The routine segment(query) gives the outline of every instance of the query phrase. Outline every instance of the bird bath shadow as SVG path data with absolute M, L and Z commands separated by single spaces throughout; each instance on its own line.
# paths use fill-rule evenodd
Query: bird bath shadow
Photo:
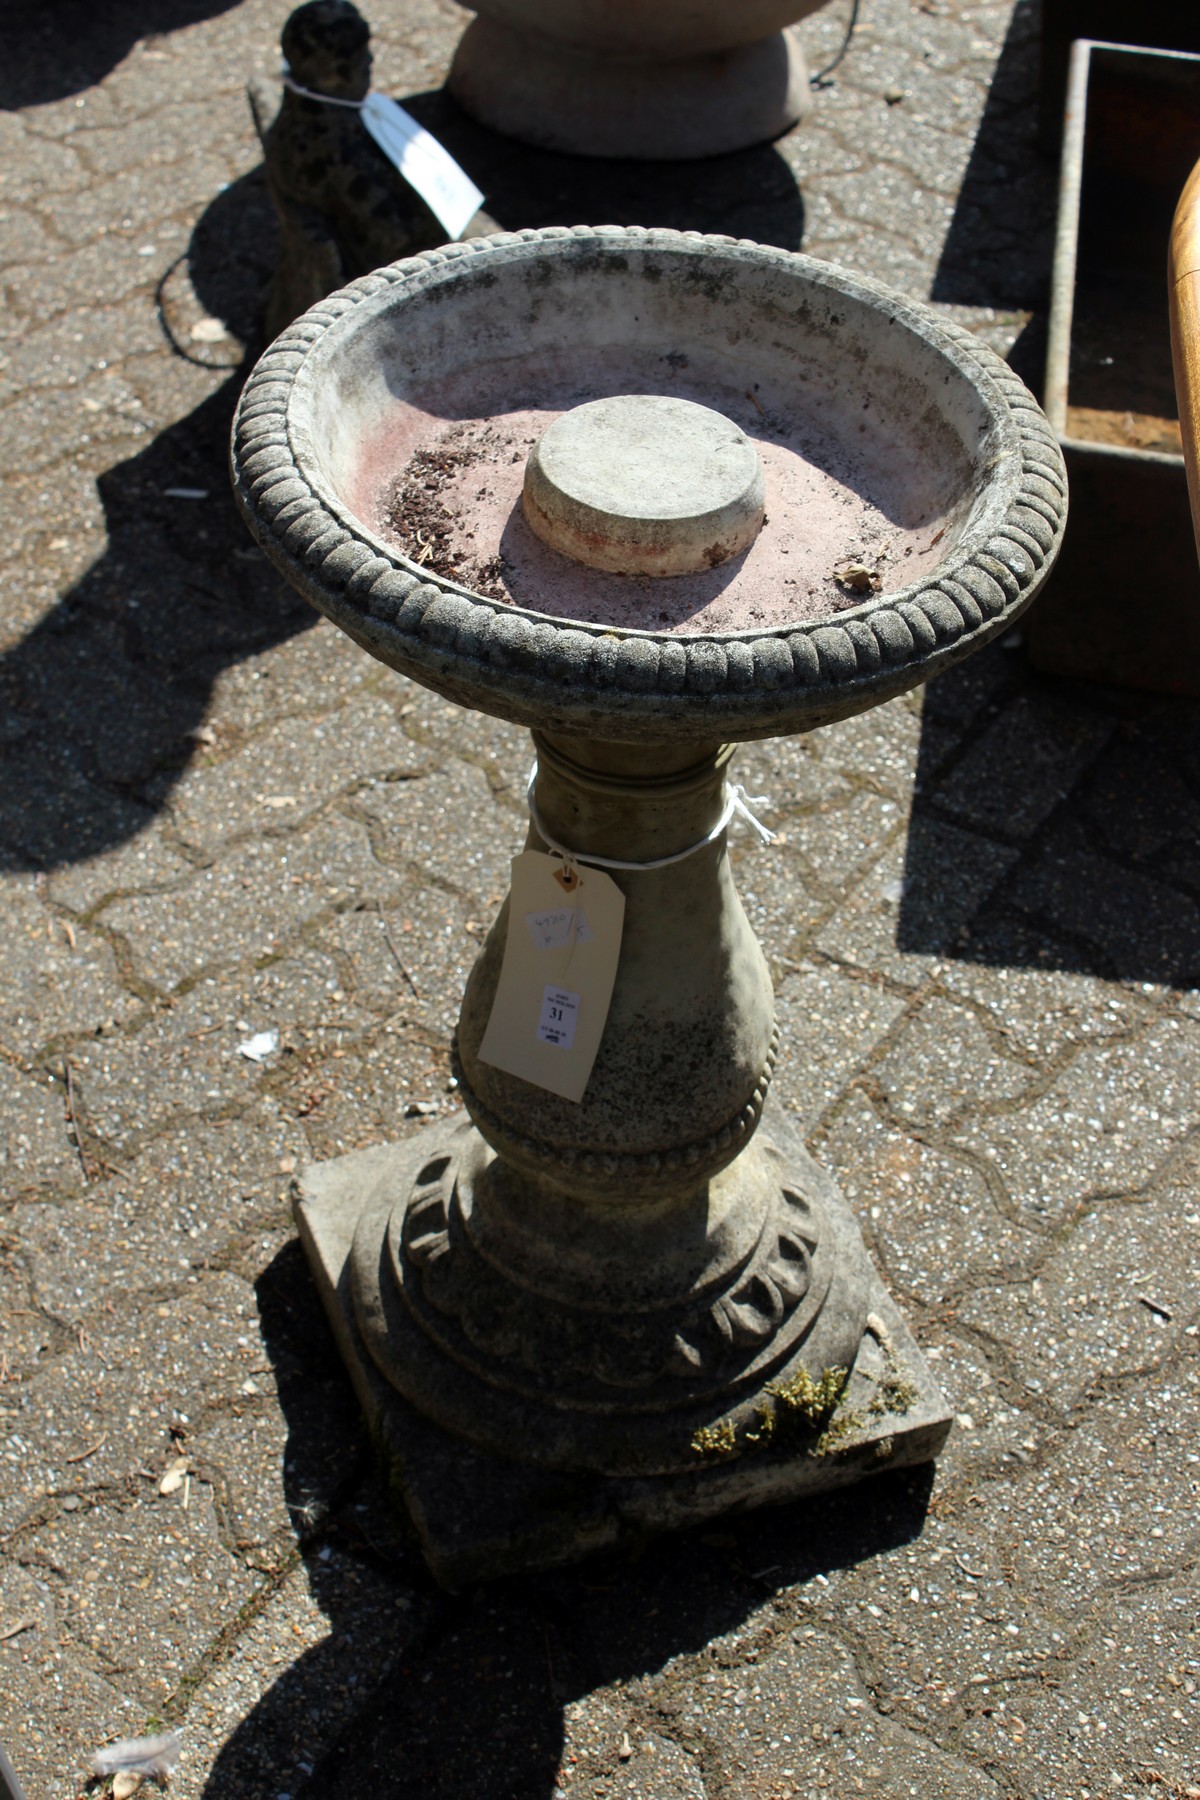
M 327 1637 L 290 1663 L 224 1742 L 205 1785 L 206 1800 L 273 1800 L 282 1791 L 340 1797 L 368 1792 L 392 1800 L 551 1800 L 564 1747 L 567 1707 L 591 1693 L 658 1671 L 674 1658 L 697 1653 L 753 1620 L 765 1644 L 787 1641 L 772 1599 L 914 1540 L 923 1528 L 933 1475 L 929 1466 L 876 1480 L 841 1507 L 801 1502 L 595 1557 L 574 1568 L 501 1581 L 451 1597 L 434 1587 L 415 1547 L 405 1541 L 366 1451 L 359 1414 L 297 1243 L 281 1249 L 256 1282 L 265 1345 L 274 1368 L 288 1431 L 282 1477 L 313 1600 L 330 1623 Z M 805 1600 L 793 1592 L 787 1605 L 801 1617 Z

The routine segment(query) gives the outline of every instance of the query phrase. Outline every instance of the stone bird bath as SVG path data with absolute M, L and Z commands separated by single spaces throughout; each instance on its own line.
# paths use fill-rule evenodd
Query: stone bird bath
M 311 309 L 267 351 L 245 387 L 233 433 L 236 495 L 256 538 L 291 582 L 370 654 L 455 701 L 531 727 L 537 758 L 528 848 L 575 853 L 556 866 L 586 911 L 603 860 L 625 901 L 619 960 L 597 1056 L 580 1100 L 561 1097 L 481 1055 L 508 939 L 507 902 L 468 980 L 453 1055 L 468 1118 L 308 1169 L 299 1182 L 298 1224 L 358 1391 L 437 1573 L 447 1583 L 568 1558 L 620 1536 L 808 1492 L 935 1454 L 950 1416 L 868 1260 L 849 1210 L 778 1107 L 758 1132 L 778 1050 L 769 975 L 732 883 L 726 846 L 731 745 L 819 727 L 902 693 L 1006 630 L 1032 598 L 1055 556 L 1066 510 L 1061 455 L 1037 405 L 1004 363 L 918 306 L 828 264 L 744 242 L 637 228 L 528 231 L 435 250 L 360 280 Z M 430 534 L 413 524 L 434 491 L 441 524 Z

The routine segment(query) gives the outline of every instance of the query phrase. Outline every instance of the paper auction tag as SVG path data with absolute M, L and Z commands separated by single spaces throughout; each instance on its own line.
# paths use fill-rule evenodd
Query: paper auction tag
M 361 117 L 366 129 L 408 182 L 424 200 L 452 239 L 459 237 L 483 202 L 483 193 L 439 141 L 391 98 L 372 90 L 361 107 Z
M 595 1060 L 608 1012 L 619 958 L 625 905 L 624 896 L 611 877 L 586 865 L 577 865 L 578 879 L 564 897 L 561 860 L 537 851 L 524 851 L 513 859 L 508 932 L 496 995 L 479 1053 L 482 1060 L 571 1101 L 581 1101 Z

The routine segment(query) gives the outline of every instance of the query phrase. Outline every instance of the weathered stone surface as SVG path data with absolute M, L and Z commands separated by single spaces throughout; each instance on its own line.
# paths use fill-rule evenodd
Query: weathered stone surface
M 430 253 L 350 285 L 275 342 L 251 372 L 235 421 L 232 457 L 237 501 L 257 539 L 293 586 L 381 660 L 458 701 L 546 730 L 636 743 L 777 735 L 846 717 L 908 690 L 1000 634 L 1030 601 L 1053 560 L 1066 512 L 1060 450 L 1023 384 L 967 333 L 818 262 L 800 262 L 765 247 L 646 228 L 579 227 L 492 237 Z M 843 477 L 856 451 L 864 365 L 890 451 L 887 482 L 923 468 L 922 519 L 942 522 L 904 580 L 851 608 L 787 606 L 766 613 L 737 604 L 715 631 L 665 633 L 638 610 L 619 621 L 562 582 L 560 604 L 570 621 L 533 610 L 524 576 L 502 606 L 387 547 L 379 477 L 368 472 L 416 388 L 394 378 L 386 405 L 368 374 L 390 358 L 400 336 L 420 369 L 422 404 L 460 365 L 445 355 L 447 308 L 493 382 L 541 360 L 557 368 L 568 337 L 578 380 L 609 380 L 614 310 L 639 320 L 624 381 L 638 385 L 685 340 L 696 388 L 729 410 L 727 330 L 753 345 L 772 321 L 769 358 L 758 367 L 784 417 L 808 418 L 810 366 L 819 360 L 825 385 L 816 412 Z M 331 457 L 322 407 L 338 406 L 355 454 Z M 855 478 L 873 514 L 886 515 L 880 472 Z M 812 536 L 838 512 L 838 494 L 813 497 Z M 1041 507 L 1044 543 L 1020 540 L 1026 504 Z M 756 665 L 778 665 L 784 647 L 794 658 L 777 683 L 753 680 Z M 489 396 L 497 414 L 520 409 L 521 384 Z M 645 634 L 632 647 L 613 642 L 613 623 L 636 623 Z M 293 380 L 304 432 L 286 425 Z M 325 377 L 313 385 L 300 372 L 321 363 Z M 914 405 L 915 394 L 937 394 L 936 409 Z M 286 430 L 278 455 L 261 445 Z
M 622 1291 L 582 1321 L 571 1292 L 548 1298 L 501 1270 L 507 1312 L 496 1331 L 487 1283 L 470 1261 L 430 1331 L 428 1302 L 407 1223 L 395 1268 L 389 1250 L 393 1196 L 420 1195 L 421 1165 L 458 1167 L 453 1205 L 460 1206 L 473 1133 L 437 1131 L 427 1149 L 419 1142 L 391 1144 L 315 1166 L 298 1181 L 296 1213 L 304 1247 L 360 1401 L 437 1580 L 452 1589 L 498 1574 L 547 1567 L 636 1536 L 819 1491 L 934 1456 L 948 1428 L 945 1406 L 899 1314 L 869 1268 L 860 1271 L 861 1246 L 837 1193 L 805 1157 L 792 1126 L 776 1113 L 769 1128 L 786 1155 L 790 1181 L 818 1207 L 813 1284 L 831 1282 L 829 1300 L 780 1366 L 780 1386 L 808 1365 L 849 1367 L 849 1378 L 827 1420 L 829 1442 L 810 1429 L 794 1439 L 763 1424 L 777 1389 L 760 1387 L 752 1407 L 716 1386 L 721 1366 L 700 1369 L 695 1385 L 708 1404 L 673 1394 L 664 1382 L 657 1414 L 578 1405 L 622 1355 L 647 1391 L 640 1338 L 647 1337 L 650 1373 L 657 1373 L 653 1332 L 636 1334 L 618 1312 Z M 725 1408 L 741 1454 L 730 1459 L 689 1433 Z M 536 1368 L 546 1360 L 545 1340 L 557 1351 L 557 1365 L 531 1407 L 515 1349 Z M 445 1258 L 452 1275 L 468 1253 L 459 1237 Z M 668 1287 L 673 1309 L 696 1312 L 696 1302 Z M 457 1348 L 453 1363 L 438 1352 L 447 1335 Z M 765 1320 L 755 1338 L 743 1332 L 753 1347 L 772 1329 Z M 507 1447 L 518 1442 L 524 1454 L 510 1461 Z M 785 1312 L 779 1342 L 788 1342 Z

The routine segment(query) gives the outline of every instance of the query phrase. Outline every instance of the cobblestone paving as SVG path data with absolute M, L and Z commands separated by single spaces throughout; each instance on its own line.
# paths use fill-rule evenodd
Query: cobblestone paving
M 1200 719 L 1196 707 L 1037 681 L 1014 646 L 996 648 L 917 696 L 809 738 L 749 749 L 740 766 L 782 835 L 772 855 L 737 845 L 738 879 L 775 971 L 786 1048 L 779 1089 L 858 1209 L 878 1263 L 959 1413 L 938 1470 L 453 1599 L 437 1594 L 389 1512 L 290 1226 L 286 1188 L 298 1162 L 408 1132 L 454 1107 L 445 1056 L 458 993 L 520 840 L 526 747 L 518 731 L 459 711 L 381 670 L 292 599 L 242 532 L 226 493 L 224 439 L 274 242 L 242 86 L 275 68 L 285 0 L 14 0 L 0 85 L 0 435 L 4 467 L 0 1011 L 0 1733 L 34 1800 L 76 1794 L 93 1745 L 158 1722 L 182 1728 L 181 1800 L 291 1800 L 369 1794 L 430 1800 L 792 1800 L 817 1794 L 1039 1800 L 1186 1795 L 1200 1787 L 1197 1499 L 1200 1494 L 1200 912 Z M 865 0 L 852 50 L 789 140 L 711 164 L 655 170 L 532 156 L 461 121 L 436 92 L 463 15 L 446 0 L 377 0 L 377 78 L 445 132 L 507 226 L 607 218 L 727 229 L 831 256 L 945 306 L 1036 375 L 1054 183 L 1031 149 L 1035 17 L 1009 0 Z M 805 27 L 816 67 L 834 54 L 847 12 L 839 0 Z M 268 1029 L 279 1048 L 257 1064 L 238 1045 Z

